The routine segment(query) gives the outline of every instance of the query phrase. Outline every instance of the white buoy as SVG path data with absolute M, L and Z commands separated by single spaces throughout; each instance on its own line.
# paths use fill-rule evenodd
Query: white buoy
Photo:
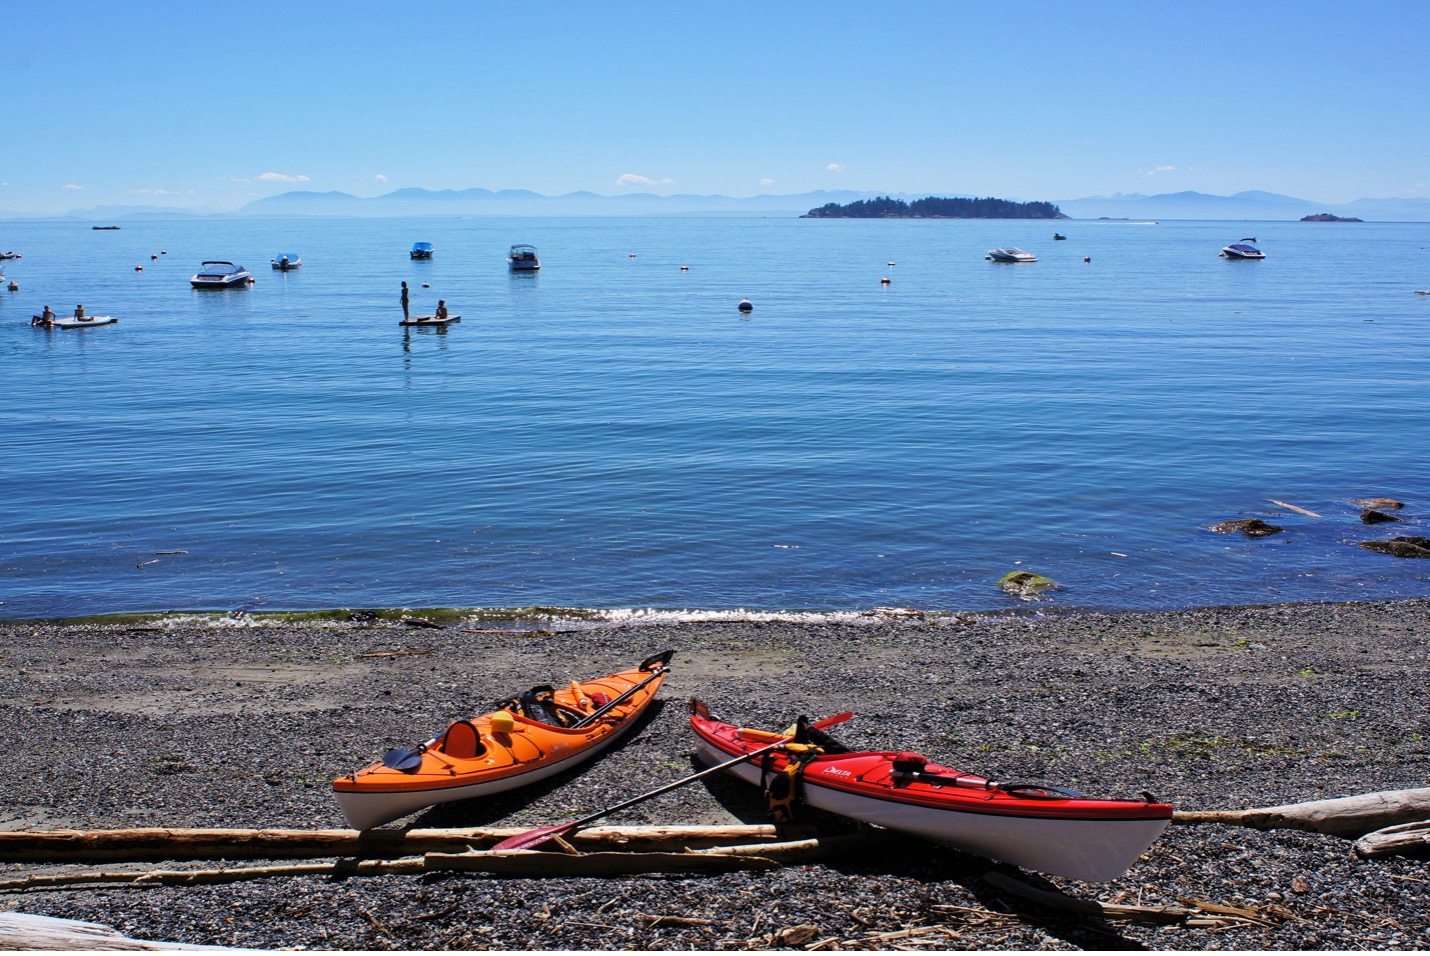
M 138 265 L 135 266 L 135 271 L 143 271 L 143 267 Z
M 745 313 L 751 312 L 753 309 L 753 304 L 747 299 L 742 299 L 737 307 L 740 312 Z
M 890 285 L 891 281 L 889 277 L 884 277 L 880 279 L 881 285 Z
M 889 261 L 887 265 L 891 268 L 895 267 L 895 262 L 891 261 Z
M 689 271 L 689 266 L 687 265 L 682 265 L 679 269 L 683 272 Z

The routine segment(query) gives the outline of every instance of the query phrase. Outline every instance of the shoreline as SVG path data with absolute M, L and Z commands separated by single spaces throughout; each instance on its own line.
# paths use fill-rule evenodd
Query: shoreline
M 0 622 L 0 743 L 20 772 L 7 775 L 0 829 L 201 826 L 316 828 L 342 825 L 329 783 L 389 748 L 425 738 L 505 693 L 548 681 L 599 674 L 670 646 L 677 650 L 658 713 L 617 749 L 548 785 L 430 810 L 399 822 L 419 826 L 534 826 L 568 819 L 688 774 L 692 744 L 682 700 L 699 695 L 718 715 L 753 726 L 785 726 L 794 715 L 855 711 L 838 736 L 858 748 L 915 750 L 968 772 L 1040 780 L 1107 797 L 1150 791 L 1181 809 L 1232 809 L 1428 785 L 1430 759 L 1430 597 L 1395 600 L 1105 613 L 1050 605 L 938 617 L 885 615 L 861 620 L 633 621 L 559 629 L 416 628 L 395 622 L 187 621 L 77 624 Z M 853 940 L 949 917 L 935 906 L 977 908 L 1007 915 L 994 924 L 958 928 L 972 948 L 1333 949 L 1430 948 L 1430 884 L 1415 860 L 1353 861 L 1349 841 L 1313 834 L 1210 826 L 1172 827 L 1125 877 L 1105 885 L 1050 878 L 930 845 L 927 852 L 702 878 L 504 880 L 469 877 L 286 878 L 218 886 L 63 889 L 3 895 L 0 908 L 108 923 L 138 938 L 248 947 L 581 949 L 792 948 L 781 929 L 812 925 L 825 937 Z M 1030 910 L 989 890 L 978 876 L 992 868 L 1087 899 L 1157 904 L 1192 898 L 1276 913 L 1262 922 L 1218 930 L 1102 924 Z M 724 778 L 684 788 L 612 818 L 618 824 L 762 822 L 764 808 L 754 788 Z M 642 917 L 675 913 L 705 922 L 660 926 Z M 460 916 L 421 919 L 456 902 Z M 35 870 L 0 863 L 4 879 Z M 423 652 L 364 659 L 359 654 L 402 650 Z

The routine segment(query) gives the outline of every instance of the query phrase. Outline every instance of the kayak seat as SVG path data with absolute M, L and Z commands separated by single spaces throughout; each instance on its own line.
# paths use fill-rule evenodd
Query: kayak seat
M 485 753 L 486 747 L 482 742 L 475 726 L 465 719 L 452 724 L 444 735 L 441 750 L 445 755 L 458 759 L 472 759 Z

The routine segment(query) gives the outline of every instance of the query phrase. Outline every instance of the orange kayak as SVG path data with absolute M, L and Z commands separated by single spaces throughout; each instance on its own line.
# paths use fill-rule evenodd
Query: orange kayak
M 540 686 L 505 701 L 492 713 L 457 721 L 434 739 L 413 749 L 390 749 L 378 763 L 333 781 L 337 799 L 350 827 L 367 830 L 430 806 L 506 791 L 545 779 L 594 757 L 628 732 L 653 700 L 665 678 L 673 651 L 665 651 L 626 671 L 562 687 Z

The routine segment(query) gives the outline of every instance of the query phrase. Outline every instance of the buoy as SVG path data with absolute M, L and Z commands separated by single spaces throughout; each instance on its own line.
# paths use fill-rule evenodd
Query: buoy
M 430 284 L 426 283 L 422 283 L 422 288 L 430 288 Z
M 165 250 L 161 250 L 161 255 L 167 255 L 167 251 Z
M 891 261 L 886 265 L 891 268 L 895 267 L 895 262 Z
M 141 266 L 136 265 L 135 267 L 135 271 L 143 271 L 143 267 Z
M 753 304 L 747 299 L 742 299 L 736 308 L 743 313 L 747 313 L 753 311 Z
M 7 287 L 9 291 L 14 292 L 19 290 L 19 286 L 17 281 L 11 280 Z
M 151 261 L 157 261 L 158 256 L 156 255 L 152 255 L 151 253 Z
M 689 271 L 689 266 L 687 265 L 682 265 L 679 269 L 683 272 Z
M 889 277 L 884 277 L 880 279 L 881 285 L 890 285 L 891 281 Z
M 254 277 L 250 276 L 247 280 L 248 284 L 254 284 L 256 283 L 256 279 Z
M 1083 260 L 1086 264 L 1091 262 L 1091 260 L 1089 256 L 1085 256 Z

